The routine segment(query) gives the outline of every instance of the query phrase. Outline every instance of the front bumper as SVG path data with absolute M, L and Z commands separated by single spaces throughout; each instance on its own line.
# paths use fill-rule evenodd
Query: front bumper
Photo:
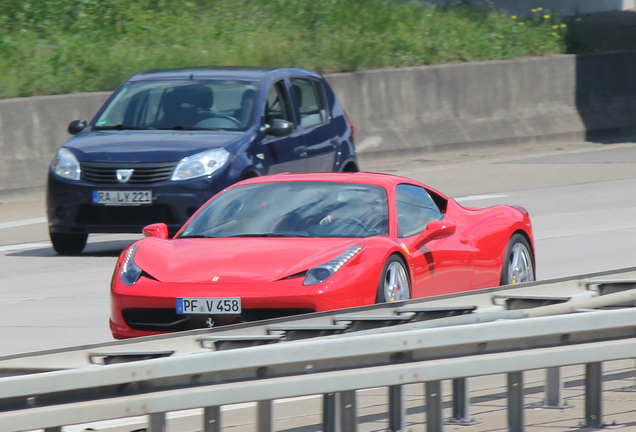
M 207 328 L 236 323 L 254 321 L 372 304 L 375 299 L 375 288 L 367 293 L 351 282 L 334 284 L 328 282 L 307 287 L 302 285 L 302 278 L 262 283 L 230 284 L 222 286 L 203 284 L 175 284 L 163 283 L 142 277 L 135 286 L 126 286 L 119 283 L 115 275 L 111 295 L 111 309 L 110 328 L 114 337 L 119 339 L 195 329 Z M 176 297 L 241 297 L 242 309 L 240 315 L 222 314 L 224 315 L 204 314 L 189 315 L 176 313 Z
M 49 173 L 47 189 L 47 215 L 51 232 L 58 233 L 140 233 L 142 228 L 150 224 L 162 222 L 167 225 L 171 233 L 175 233 L 189 218 L 194 212 L 216 193 L 231 184 L 222 173 L 209 177 L 176 182 L 172 181 L 149 185 L 135 185 L 121 184 L 95 185 L 80 181 L 66 180 Z M 93 191 L 128 191 L 151 190 L 153 197 L 152 203 L 133 206 L 121 206 L 93 204 Z

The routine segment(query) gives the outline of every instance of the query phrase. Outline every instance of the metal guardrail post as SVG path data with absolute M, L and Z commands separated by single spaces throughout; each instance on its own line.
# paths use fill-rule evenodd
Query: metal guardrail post
M 404 393 L 401 385 L 389 386 L 389 419 L 388 432 L 394 432 L 403 431 L 404 429 L 405 408 L 404 399 Z
M 339 429 L 337 419 L 339 419 L 338 411 L 339 401 L 339 393 L 328 393 L 323 395 L 323 426 L 322 430 L 325 432 L 339 432 Z
M 481 423 L 471 418 L 470 419 L 468 412 L 470 403 L 469 400 L 469 395 L 466 378 L 456 378 L 452 380 L 452 390 L 453 394 L 452 405 L 452 417 L 445 420 L 444 424 L 459 425 L 473 425 Z
M 599 362 L 585 364 L 585 427 L 594 427 L 601 428 L 603 427 L 602 416 L 602 363 Z
M 559 367 L 546 368 L 546 391 L 545 408 L 559 408 L 557 409 L 572 408 L 563 399 L 563 382 L 561 376 L 561 371 Z
M 340 393 L 340 402 L 341 432 L 357 432 L 357 415 L 356 390 L 348 390 Z
M 426 417 L 426 428 L 427 432 L 442 432 L 443 428 L 442 405 L 441 385 L 441 381 L 431 381 L 425 383 Z
M 508 410 L 508 428 L 509 432 L 524 432 L 524 426 L 523 385 L 523 372 L 521 371 L 507 373 Z
M 44 432 L 62 432 L 62 427 L 60 426 L 56 427 L 52 427 L 46 428 L 45 427 Z
M 213 406 L 211 407 L 204 407 L 204 426 L 203 432 L 220 432 L 221 428 L 220 406 Z
M 272 404 L 272 400 L 262 400 L 257 402 L 257 432 L 271 432 L 275 429 L 273 427 Z
M 154 413 L 149 415 L 147 432 L 166 432 L 166 418 L 165 413 Z

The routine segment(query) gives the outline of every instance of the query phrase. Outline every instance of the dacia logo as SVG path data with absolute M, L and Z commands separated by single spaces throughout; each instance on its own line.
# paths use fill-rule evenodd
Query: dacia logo
M 123 183 L 124 183 L 128 182 L 131 177 L 133 173 L 134 169 L 117 169 L 116 171 L 116 175 L 118 182 Z

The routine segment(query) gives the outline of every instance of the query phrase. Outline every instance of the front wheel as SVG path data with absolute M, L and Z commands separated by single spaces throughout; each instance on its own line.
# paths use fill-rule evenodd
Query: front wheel
M 76 255 L 82 252 L 87 242 L 88 234 L 78 233 L 56 233 L 50 232 L 50 237 L 54 250 L 61 255 Z
M 505 253 L 500 284 L 503 285 L 515 284 L 534 281 L 535 279 L 535 270 L 534 257 L 532 251 L 528 242 L 524 236 L 517 233 L 512 236 L 509 241 Z
M 392 255 L 387 261 L 384 266 L 378 288 L 376 303 L 404 301 L 411 298 L 411 294 L 409 277 L 403 259 L 396 255 Z

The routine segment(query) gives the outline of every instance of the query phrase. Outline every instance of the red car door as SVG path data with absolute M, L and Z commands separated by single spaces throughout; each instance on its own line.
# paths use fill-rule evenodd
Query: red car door
M 412 275 L 411 286 L 413 298 L 464 291 L 470 288 L 474 262 L 474 250 L 465 234 L 447 216 L 443 215 L 426 190 L 416 185 L 401 184 L 396 187 L 396 206 L 398 229 L 398 236 L 409 256 L 409 263 Z

